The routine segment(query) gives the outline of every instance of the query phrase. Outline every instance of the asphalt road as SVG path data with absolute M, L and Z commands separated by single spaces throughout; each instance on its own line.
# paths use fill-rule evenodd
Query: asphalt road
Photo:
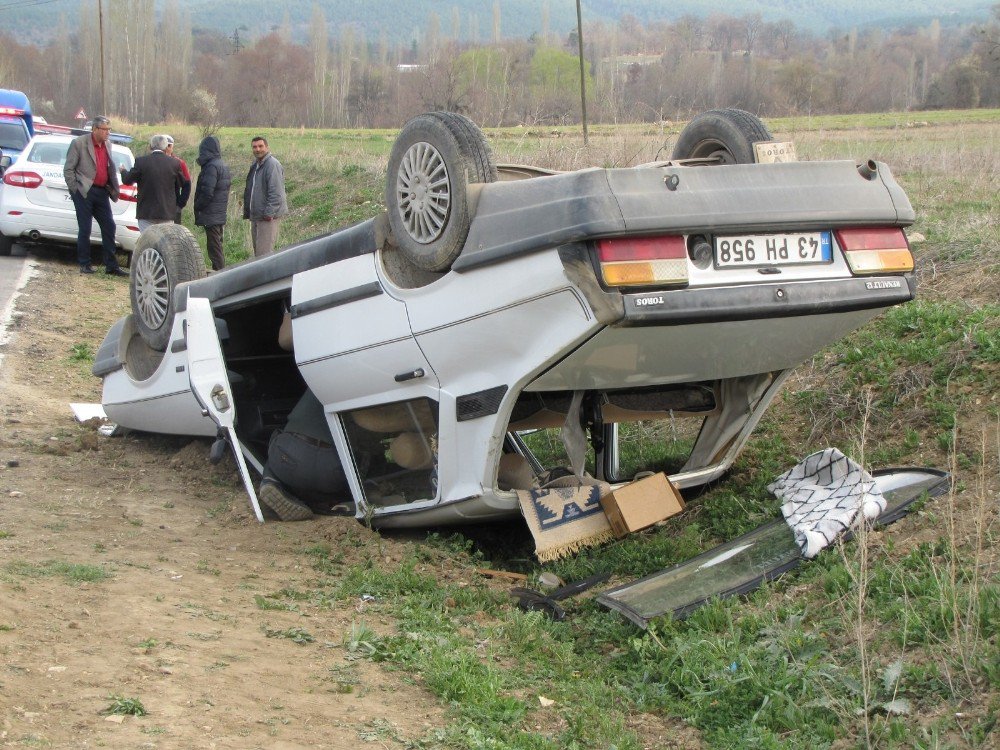
M 22 291 L 30 276 L 35 266 L 31 259 L 27 256 L 22 246 L 15 244 L 11 256 L 0 256 L 0 366 L 2 366 L 3 355 L 2 346 L 6 343 L 8 326 L 14 311 L 17 296 Z

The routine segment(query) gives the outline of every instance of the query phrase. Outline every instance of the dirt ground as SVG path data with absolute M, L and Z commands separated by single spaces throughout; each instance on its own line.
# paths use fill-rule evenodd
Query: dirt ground
M 342 644 L 354 621 L 379 630 L 378 616 L 364 600 L 321 610 L 306 601 L 295 611 L 261 610 L 254 598 L 285 589 L 307 589 L 312 572 L 305 549 L 318 543 L 339 544 L 347 565 L 374 554 L 393 557 L 402 543 L 377 536 L 351 519 L 325 517 L 305 523 L 258 525 L 242 491 L 231 459 L 213 468 L 207 462 L 208 441 L 135 435 L 107 438 L 74 421 L 69 402 L 100 402 L 100 385 L 79 353 L 96 350 L 110 322 L 127 311 L 129 280 L 79 275 L 74 264 L 44 257 L 23 295 L 0 375 L 0 747 L 110 748 L 312 748 L 399 747 L 445 722 L 435 697 L 365 659 L 353 660 Z M 147 717 L 105 715 L 113 696 L 141 699 Z M 265 634 L 301 627 L 316 639 L 307 645 Z M 77 581 L 95 570 L 111 574 L 100 582 Z

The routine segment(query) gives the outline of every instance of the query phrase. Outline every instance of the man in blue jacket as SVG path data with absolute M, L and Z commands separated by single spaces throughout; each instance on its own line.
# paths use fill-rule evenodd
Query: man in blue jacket
M 207 247 L 212 269 L 217 271 L 225 267 L 223 247 L 223 232 L 227 217 L 228 198 L 231 185 L 231 174 L 229 168 L 222 160 L 220 143 L 216 137 L 208 136 L 200 143 L 197 161 L 201 168 L 195 190 L 193 207 L 196 226 L 204 227 L 207 239 Z
M 268 144 L 265 138 L 258 136 L 252 139 L 251 146 L 255 158 L 248 174 L 244 194 L 244 203 L 243 216 L 251 221 L 251 234 L 255 257 L 263 257 L 273 253 L 276 242 L 280 218 L 288 213 L 282 164 L 270 153 Z

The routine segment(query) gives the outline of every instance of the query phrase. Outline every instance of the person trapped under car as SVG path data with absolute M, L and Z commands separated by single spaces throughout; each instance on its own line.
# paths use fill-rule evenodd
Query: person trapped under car
M 345 475 L 334 445 L 323 406 L 308 387 L 289 414 L 285 427 L 272 433 L 258 496 L 262 505 L 283 521 L 305 520 L 316 515 L 354 515 L 354 504 L 343 500 L 345 494 L 349 495 Z M 290 312 L 285 311 L 278 338 L 279 345 L 288 352 L 292 349 Z

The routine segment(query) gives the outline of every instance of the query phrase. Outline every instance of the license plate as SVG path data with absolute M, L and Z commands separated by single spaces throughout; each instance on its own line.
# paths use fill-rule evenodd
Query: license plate
M 819 232 L 721 236 L 715 238 L 715 264 L 717 268 L 734 268 L 828 263 L 832 261 L 831 233 Z

